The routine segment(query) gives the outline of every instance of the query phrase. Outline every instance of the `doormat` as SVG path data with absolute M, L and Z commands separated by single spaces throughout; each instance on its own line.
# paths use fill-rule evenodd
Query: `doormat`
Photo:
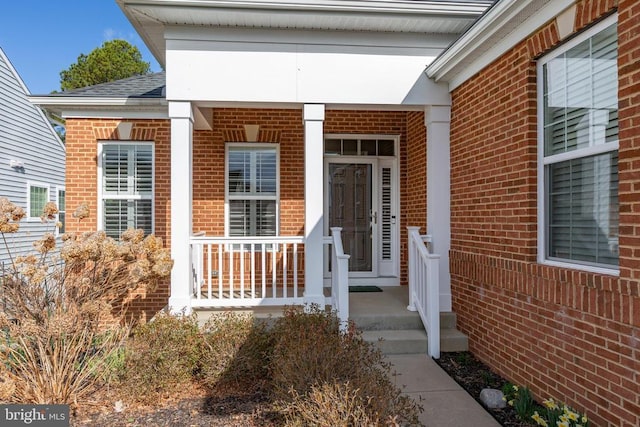
M 382 292 L 382 289 L 377 286 L 349 286 L 349 292 Z

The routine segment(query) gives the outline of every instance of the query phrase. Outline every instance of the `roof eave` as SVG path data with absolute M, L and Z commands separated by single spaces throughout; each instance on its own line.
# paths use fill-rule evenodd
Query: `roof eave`
M 221 21 L 223 12 L 237 12 L 252 15 L 261 22 L 258 26 L 262 28 L 272 28 L 271 16 L 280 13 L 294 13 L 300 16 L 319 17 L 330 19 L 347 16 L 357 20 L 358 26 L 353 30 L 364 31 L 379 31 L 374 21 L 365 18 L 378 18 L 382 16 L 400 21 L 405 18 L 417 19 L 430 17 L 447 18 L 472 21 L 482 14 L 488 6 L 489 2 L 467 1 L 426 1 L 340 0 L 237 0 L 116 0 L 123 12 L 159 63 L 165 66 L 164 27 L 178 24 L 163 17 L 163 11 L 177 8 L 207 11 L 214 9 L 220 12 L 215 14 L 215 21 L 211 21 L 210 25 L 235 26 L 232 20 L 227 23 Z M 201 19 L 208 19 L 204 13 L 199 13 Z
M 547 1 L 545 5 L 540 5 L 538 0 L 523 0 L 519 1 L 505 0 L 498 0 L 482 17 L 429 65 L 426 70 L 427 76 L 438 82 L 448 82 L 451 90 L 456 88 L 489 64 L 501 56 L 540 27 L 574 4 L 575 0 L 557 0 Z M 516 29 L 507 31 L 510 25 L 514 25 Z
M 418 1 L 347 0 L 235 0 L 116 0 L 122 9 L 129 7 L 176 7 L 236 9 L 249 11 L 262 10 L 283 10 L 305 12 L 341 12 L 364 13 L 415 13 L 461 15 L 477 15 L 483 12 L 487 7 L 481 3 L 472 1 Z
M 99 110 L 118 110 L 127 111 L 131 110 L 142 111 L 153 111 L 166 110 L 168 105 L 165 98 L 155 98 L 151 99 L 145 98 L 101 98 L 79 97 L 43 96 L 29 96 L 28 98 L 32 103 L 62 116 L 64 111 L 71 110 L 75 111 L 80 110 L 92 111 Z

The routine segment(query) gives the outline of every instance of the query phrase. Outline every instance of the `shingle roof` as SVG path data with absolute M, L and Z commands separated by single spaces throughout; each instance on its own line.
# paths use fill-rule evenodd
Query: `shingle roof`
M 120 80 L 57 93 L 53 93 L 48 96 L 57 97 L 76 97 L 99 98 L 135 98 L 160 99 L 165 97 L 165 90 L 166 82 L 165 71 L 155 73 L 136 76 Z

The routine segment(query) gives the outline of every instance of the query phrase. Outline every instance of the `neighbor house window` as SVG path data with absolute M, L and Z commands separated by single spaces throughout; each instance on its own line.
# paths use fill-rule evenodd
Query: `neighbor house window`
M 49 187 L 47 184 L 33 183 L 28 183 L 28 206 L 27 208 L 29 220 L 39 220 L 43 214 L 45 205 L 49 200 Z
M 228 236 L 276 236 L 278 232 L 278 168 L 278 148 L 276 144 L 231 144 L 227 144 L 226 162 L 226 173 L 227 219 L 226 230 Z
M 119 238 L 121 234 L 129 228 L 142 229 L 147 234 L 153 233 L 153 146 L 149 143 L 102 143 L 100 155 L 101 163 L 101 170 L 100 177 L 101 181 L 100 210 L 102 228 L 109 237 Z
M 65 189 L 58 188 L 57 192 L 58 204 L 58 221 L 60 224 L 58 231 L 61 234 L 65 233 L 66 217 L 66 193 Z
M 541 59 L 538 66 L 540 98 L 540 150 L 541 212 L 541 246 L 545 249 L 541 255 L 542 261 L 578 264 L 594 267 L 618 268 L 618 113 L 617 34 L 616 16 L 612 16 Z

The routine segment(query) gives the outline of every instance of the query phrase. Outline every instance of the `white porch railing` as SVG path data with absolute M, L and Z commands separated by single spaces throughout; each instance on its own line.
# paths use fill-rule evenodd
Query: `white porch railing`
M 275 305 L 291 305 L 303 303 L 303 288 L 300 284 L 299 278 L 303 273 L 301 249 L 304 243 L 304 236 L 274 237 L 209 237 L 198 234 L 191 237 L 193 278 L 192 301 L 192 308 L 260 306 Z
M 331 236 L 325 238 L 324 243 L 331 245 L 331 305 L 336 312 L 337 316 L 340 321 L 340 328 L 343 332 L 348 328 L 349 310 L 348 263 L 350 256 L 344 253 L 341 237 L 341 227 L 331 227 Z
M 408 227 L 408 244 L 409 248 L 408 265 L 409 291 L 409 304 L 408 309 L 412 311 L 418 311 L 425 327 L 428 338 L 428 355 L 436 359 L 440 357 L 440 330 L 439 295 L 439 256 L 430 252 L 425 244 L 431 241 L 431 236 L 420 236 L 418 227 Z

